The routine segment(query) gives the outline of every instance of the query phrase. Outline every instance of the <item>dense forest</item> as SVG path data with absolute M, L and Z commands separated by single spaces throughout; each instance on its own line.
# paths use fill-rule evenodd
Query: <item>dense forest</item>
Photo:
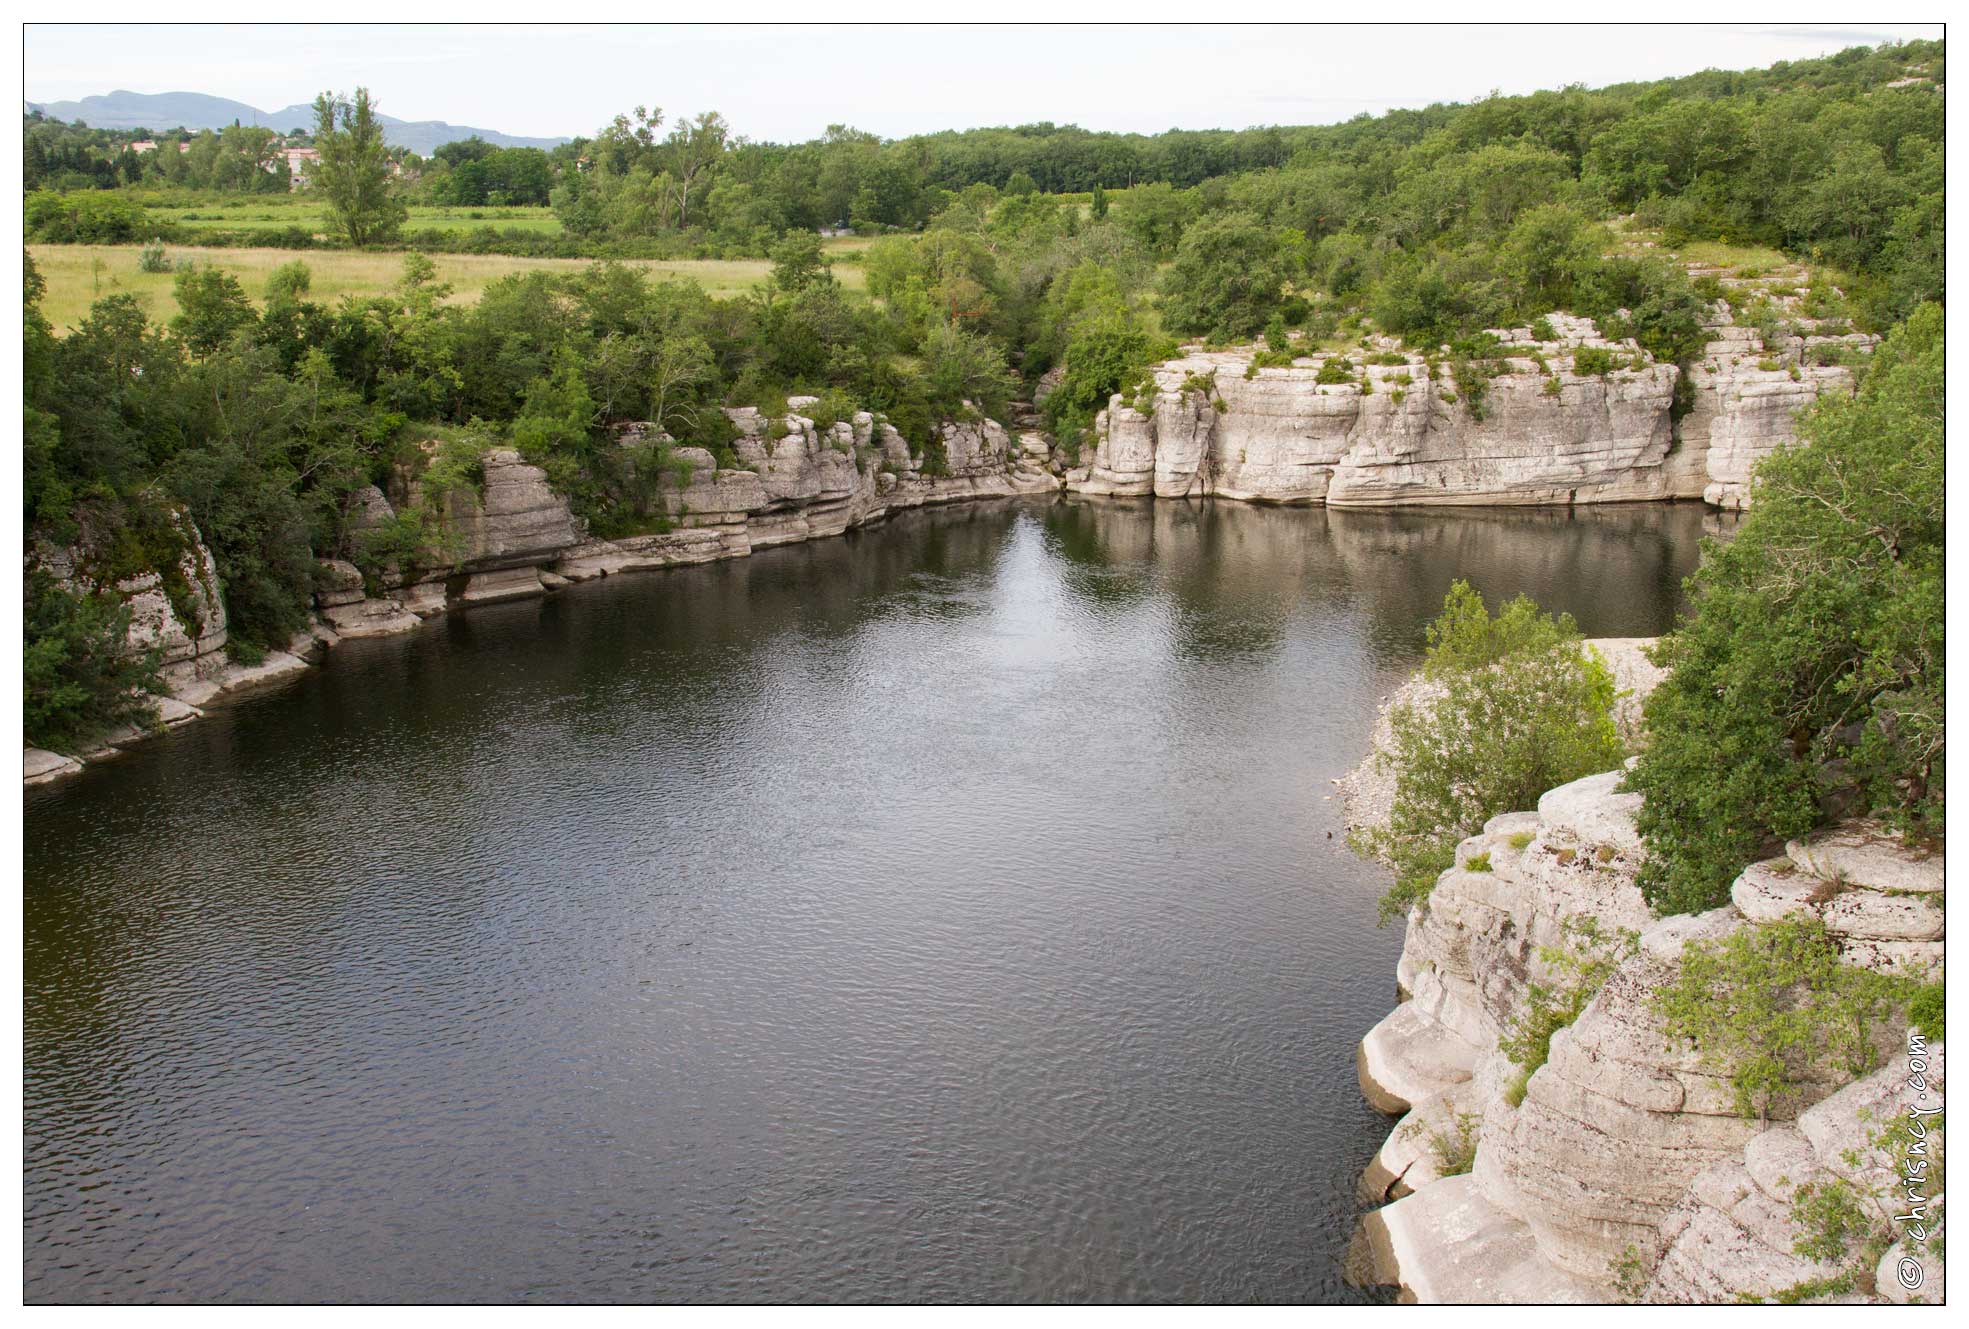
M 548 197 L 576 246 L 660 239 L 695 252 L 767 253 L 774 275 L 760 293 L 724 301 L 615 263 L 501 279 L 474 305 L 449 304 L 428 260 L 412 251 L 391 290 L 330 305 L 312 298 L 304 253 L 256 292 L 211 267 L 179 273 L 176 317 L 155 324 L 129 294 L 105 297 L 74 332 L 58 338 L 40 312 L 33 263 L 26 281 L 24 470 L 29 538 L 62 544 L 83 529 L 117 556 L 106 577 L 170 563 L 174 509 L 188 511 L 216 556 L 237 652 L 278 645 L 307 619 L 315 556 L 345 547 L 348 496 L 399 465 L 431 465 L 431 490 L 469 473 L 479 448 L 506 440 L 540 464 L 598 534 L 657 528 L 669 443 L 617 447 L 611 425 L 642 419 L 733 464 L 724 405 L 773 405 L 796 391 L 822 396 L 821 412 L 880 411 L 933 466 L 939 421 L 976 412 L 1000 418 L 1043 372 L 1061 371 L 1045 410 L 1070 449 L 1110 398 L 1187 337 L 1266 340 L 1278 356 L 1382 333 L 1482 366 L 1482 330 L 1566 308 L 1677 362 L 1694 354 L 1713 285 L 1634 239 L 1776 244 L 1811 265 L 1811 312 L 1882 332 L 1943 294 L 1943 54 L 1940 43 L 1848 51 L 1825 60 L 1591 91 L 1578 88 L 1301 128 L 1133 136 L 1040 125 L 883 141 L 845 129 L 789 147 L 733 140 L 715 114 L 670 123 L 643 111 L 552 153 L 457 143 L 438 150 L 412 188 L 466 198 Z M 114 616 L 42 575 L 29 586 L 29 734 L 60 743 L 108 722 L 130 677 L 104 664 Z M 44 122 L 30 127 L 30 184 L 102 186 L 27 196 L 30 239 L 147 239 L 147 221 L 107 137 Z M 866 295 L 834 280 L 816 230 L 844 221 L 881 234 L 865 254 Z M 87 222 L 121 207 L 128 230 L 85 233 Z M 415 544 L 414 514 L 385 539 Z M 326 157 L 339 151 L 333 124 L 316 132 Z M 431 462 L 418 442 L 447 440 Z

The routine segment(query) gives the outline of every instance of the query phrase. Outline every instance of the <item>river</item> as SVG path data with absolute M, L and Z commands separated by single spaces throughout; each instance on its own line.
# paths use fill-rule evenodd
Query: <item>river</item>
M 1669 626 L 1704 525 L 1699 507 L 1655 505 L 1561 511 L 1369 513 L 1207 504 L 1032 501 L 911 514 L 872 530 L 697 568 L 605 579 L 537 601 L 457 612 L 408 637 L 342 644 L 320 668 L 25 799 L 25 1294 L 30 1301 L 1333 1301 L 1363 1297 L 1340 1279 L 1358 1176 L 1389 1127 L 1358 1095 L 1354 1047 L 1391 1004 L 1400 929 L 1374 926 L 1385 874 L 1348 855 L 1333 781 L 1361 756 L 1378 702 L 1409 672 L 1452 578 L 1573 612 L 1588 635 L 1648 635 Z

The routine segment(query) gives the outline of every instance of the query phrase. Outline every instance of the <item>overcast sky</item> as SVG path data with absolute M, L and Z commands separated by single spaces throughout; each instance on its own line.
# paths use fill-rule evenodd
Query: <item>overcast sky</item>
M 66 100 L 114 90 L 204 92 L 269 111 L 365 83 L 387 114 L 537 136 L 586 134 L 639 102 L 675 113 L 720 110 L 739 133 L 757 139 L 800 140 L 839 122 L 892 137 L 930 130 L 1049 121 L 1122 131 L 1335 122 L 1356 114 L 1580 83 L 1590 86 L 1814 57 L 1853 45 L 1941 35 L 1940 26 L 1520 27 L 1199 27 L 1023 28 L 784 27 L 144 26 L 32 24 L 25 28 L 25 92 L 32 101 Z

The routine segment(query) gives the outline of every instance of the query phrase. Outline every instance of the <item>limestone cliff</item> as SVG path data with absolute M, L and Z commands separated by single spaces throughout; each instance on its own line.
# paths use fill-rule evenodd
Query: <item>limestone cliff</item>
M 913 450 L 895 430 L 866 411 L 824 428 L 798 412 L 818 399 L 795 397 L 785 417 L 770 420 L 751 408 L 730 409 L 739 466 L 720 468 L 708 450 L 676 446 L 668 456 L 684 465 L 664 474 L 650 533 L 605 540 L 592 537 L 542 471 L 510 448 L 488 449 L 479 460 L 480 479 L 429 501 L 419 474 L 400 471 L 389 487 L 366 486 L 351 497 L 345 557 L 325 559 L 316 568 L 314 626 L 251 666 L 226 657 L 225 613 L 216 569 L 188 516 L 176 512 L 186 553 L 169 589 L 154 571 L 107 586 L 86 579 L 87 545 L 29 553 L 66 582 L 121 596 L 131 608 L 130 650 L 162 649 L 169 694 L 160 700 L 159 716 L 166 724 L 192 719 L 221 696 L 289 676 L 337 640 L 408 632 L 451 607 L 540 595 L 571 582 L 617 573 L 749 556 L 755 549 L 841 534 L 910 507 L 1055 491 L 1061 486 L 1049 439 L 1031 432 L 1015 437 L 990 419 L 945 422 L 933 448 Z M 426 518 L 429 546 L 364 573 L 355 562 L 367 539 L 408 510 Z M 28 748 L 23 777 L 29 784 L 61 779 L 151 733 L 132 727 L 78 758 Z M 652 426 L 631 424 L 618 431 L 624 445 L 649 439 Z
M 1457 384 L 1447 363 L 1374 338 L 1363 350 L 1300 358 L 1288 365 L 1256 367 L 1257 351 L 1195 351 L 1153 369 L 1153 393 L 1115 397 L 1096 421 L 1091 461 L 1067 475 L 1067 488 L 1079 493 L 1177 498 L 1214 495 L 1252 501 L 1344 507 L 1440 505 L 1560 505 L 1701 497 L 1718 506 L 1741 507 L 1751 466 L 1792 437 L 1793 415 L 1828 387 L 1851 383 L 1847 368 L 1813 360 L 1822 345 L 1871 338 L 1795 336 L 1775 352 L 1749 351 L 1759 333 L 1732 325 L 1726 304 L 1713 311 L 1713 339 L 1695 368 L 1694 407 L 1678 422 L 1674 406 L 1680 369 L 1655 362 L 1631 340 L 1608 341 L 1587 320 L 1552 314 L 1549 338 L 1540 341 L 1531 328 L 1498 329 L 1497 375 Z
M 487 452 L 481 489 L 447 494 L 442 555 L 411 568 L 387 567 L 380 579 L 381 595 L 364 595 L 364 578 L 347 558 L 326 563 L 317 597 L 324 619 L 342 635 L 367 636 L 406 630 L 450 605 L 536 595 L 561 584 L 616 573 L 743 557 L 758 549 L 841 534 L 907 508 L 974 499 L 1056 491 L 1060 483 L 1047 467 L 1051 445 L 1030 435 L 1016 441 L 994 421 L 946 422 L 939 432 L 937 455 L 913 451 L 895 430 L 866 411 L 824 428 L 797 412 L 817 399 L 795 397 L 785 417 L 770 420 L 753 407 L 726 410 L 738 434 L 731 448 L 739 466 L 721 468 L 709 450 L 684 446 L 669 449 L 675 469 L 663 475 L 650 533 L 601 540 L 586 533 L 541 471 L 507 448 Z M 407 483 L 397 505 L 374 487 L 359 496 L 349 553 L 402 506 L 421 501 L 415 485 Z M 630 424 L 617 431 L 625 446 L 652 438 L 654 426 Z
M 1706 914 L 1653 919 L 1633 881 L 1642 847 L 1632 821 L 1640 796 L 1621 792 L 1616 770 L 1549 791 L 1535 811 L 1499 816 L 1463 844 L 1427 902 L 1411 913 L 1397 979 L 1405 1000 L 1362 1041 L 1359 1063 L 1363 1091 L 1379 1109 L 1404 1115 L 1362 1182 L 1370 1198 L 1393 1200 L 1366 1221 L 1377 1277 L 1424 1301 L 1717 1300 L 1791 1293 L 1839 1271 L 1796 1253 L 1805 1229 L 1790 1199 L 1813 1177 L 1847 1176 L 1876 1190 L 1888 1161 L 1876 1139 L 1883 1117 L 1858 1112 L 1909 1097 L 1907 1057 L 1899 1035 L 1875 1048 L 1883 1069 L 1857 1083 L 1837 1070 L 1809 1070 L 1796 1097 L 1761 1121 L 1740 1115 L 1731 1083 L 1692 1046 L 1669 1037 L 1650 995 L 1672 981 L 1689 940 L 1719 938 L 1752 922 L 1808 913 L 1822 920 L 1846 962 L 1887 972 L 1940 974 L 1942 868 L 1876 827 L 1853 823 L 1789 844 L 1783 857 L 1745 870 L 1728 905 Z M 1526 1078 L 1502 1047 L 1532 1004 L 1533 986 L 1565 983 L 1550 956 L 1584 944 L 1604 946 L 1612 971 L 1574 1020 L 1551 1036 L 1549 1058 Z M 1892 1295 L 1894 1289 L 1864 1279 L 1825 1286 L 1826 1293 Z M 1924 1090 L 1941 1105 L 1941 1045 L 1935 1044 Z M 1928 1299 L 1941 1295 L 1940 1256 L 1923 1254 Z

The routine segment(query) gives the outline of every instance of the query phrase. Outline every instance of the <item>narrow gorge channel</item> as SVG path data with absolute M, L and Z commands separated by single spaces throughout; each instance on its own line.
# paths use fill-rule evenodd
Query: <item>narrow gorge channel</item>
M 1389 1010 L 1402 930 L 1374 926 L 1383 872 L 1347 853 L 1336 779 L 1362 756 L 1378 703 L 1407 676 L 1452 579 L 1574 614 L 1587 636 L 1651 636 L 1669 627 L 1711 513 L 1693 504 L 1402 512 L 1043 497 L 962 504 L 727 562 L 620 576 L 438 617 L 416 633 L 340 643 L 323 664 L 25 797 L 25 1291 L 29 1300 L 1326 1301 L 1363 1297 L 1342 1279 L 1361 1175 L 1390 1130 L 1356 1083 L 1356 1045 Z

